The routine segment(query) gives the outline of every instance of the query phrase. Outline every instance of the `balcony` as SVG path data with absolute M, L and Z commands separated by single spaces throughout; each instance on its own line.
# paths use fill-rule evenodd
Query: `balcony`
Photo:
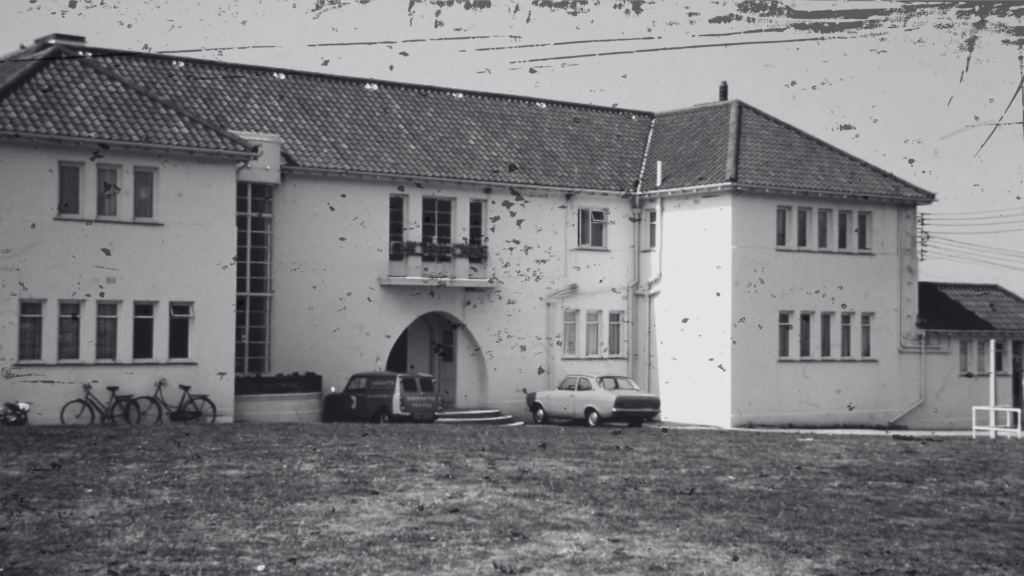
M 494 281 L 487 277 L 487 267 L 488 249 L 487 245 L 465 243 L 449 244 L 409 241 L 391 241 L 389 252 L 389 276 L 378 278 L 381 286 L 419 286 L 472 288 L 489 289 L 495 287 Z

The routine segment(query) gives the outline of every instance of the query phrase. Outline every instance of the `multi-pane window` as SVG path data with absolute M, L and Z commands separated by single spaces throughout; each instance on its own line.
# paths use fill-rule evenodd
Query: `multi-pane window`
M 102 166 L 97 167 L 97 216 L 117 216 L 117 197 L 120 191 L 118 184 L 118 170 L 116 167 Z
M 821 357 L 826 358 L 831 356 L 831 326 L 832 314 L 828 313 L 823 313 L 821 316 L 821 333 L 820 337 L 821 341 Z
M 21 301 L 20 306 L 19 329 L 19 360 L 40 360 L 42 355 L 42 324 L 43 302 L 29 302 Z
M 469 242 L 470 246 L 479 246 L 483 245 L 485 224 L 485 201 L 471 201 L 470 206 L 469 235 Z M 474 251 L 469 254 L 469 263 L 479 263 L 483 262 L 482 253 Z
M 186 359 L 190 357 L 189 351 L 190 347 L 189 337 L 191 320 L 193 316 L 193 308 L 191 304 L 183 303 L 172 303 L 169 307 L 170 314 L 169 323 L 169 353 L 168 357 L 171 359 Z
M 606 229 L 606 215 L 604 211 L 592 209 L 579 209 L 578 234 L 578 245 L 599 248 L 606 247 L 605 237 Z
M 844 313 L 841 317 L 841 357 L 850 357 L 852 353 L 851 350 L 851 346 L 852 314 Z
M 566 310 L 563 315 L 564 347 L 564 354 L 568 356 L 575 356 L 577 353 L 576 339 L 577 327 L 577 317 L 578 311 L 572 310 Z
M 237 373 L 261 373 L 269 370 L 269 314 L 272 285 L 270 262 L 272 240 L 273 188 L 269 185 L 245 183 L 238 183 L 236 198 L 236 223 L 238 240 L 235 357 L 235 369 Z
M 135 168 L 134 175 L 134 218 L 153 218 L 155 172 L 152 170 Z
M 792 328 L 790 321 L 790 314 L 783 312 L 779 314 L 779 326 L 778 330 L 779 338 L 779 356 L 784 358 L 789 356 L 789 335 Z
M 77 165 L 59 165 L 59 186 L 58 213 L 63 214 L 80 214 L 80 200 L 81 168 Z
M 453 201 L 449 199 L 440 199 L 429 197 L 423 197 L 422 224 L 423 262 L 451 262 L 452 221 L 453 211 Z
M 870 329 L 871 325 L 871 315 L 867 314 L 861 314 L 861 357 L 871 357 L 871 333 Z
M 135 302 L 134 307 L 133 330 L 133 359 L 153 359 L 154 313 L 156 304 L 148 302 Z
M 847 249 L 848 245 L 850 222 L 852 215 L 850 212 L 839 212 L 838 214 L 837 241 L 838 249 L 843 250 Z
M 800 350 L 800 357 L 809 357 L 811 354 L 811 313 L 800 313 L 800 330 L 799 334 Z
M 610 356 L 617 356 L 622 354 L 622 322 L 623 314 L 620 312 L 609 312 L 608 340 L 608 352 Z
M 797 247 L 807 247 L 808 225 L 810 211 L 806 209 L 799 209 L 797 212 Z
M 589 356 L 599 354 L 599 345 L 600 329 L 601 313 L 598 311 L 587 311 L 586 316 L 586 354 Z
M 857 235 L 857 245 L 859 250 L 868 250 L 870 247 L 870 213 L 864 212 L 859 212 L 857 215 L 857 227 L 856 231 Z
M 269 371 L 269 332 L 270 300 L 269 296 L 239 295 L 236 300 L 236 334 L 235 369 L 236 373 L 260 373 Z
M 79 359 L 80 335 L 81 322 L 80 317 L 80 310 L 81 304 L 76 302 L 60 302 L 59 307 L 58 340 L 58 360 L 64 360 Z
M 959 370 L 961 373 L 965 373 L 969 371 L 969 340 L 961 340 L 959 343 Z
M 780 208 L 777 208 L 776 219 L 776 245 L 783 247 L 787 245 L 787 223 L 789 211 L 787 208 Z
M 818 210 L 818 249 L 827 249 L 829 246 L 829 236 L 830 232 L 829 228 L 831 213 L 829 210 Z
M 976 353 L 977 363 L 977 371 L 980 373 L 988 373 L 988 364 L 989 350 L 988 341 L 979 340 L 976 345 L 977 355 Z
M 455 330 L 450 328 L 443 328 L 441 331 L 441 346 L 440 351 L 441 361 L 445 363 L 451 363 L 455 361 Z
M 96 360 L 112 360 L 116 359 L 117 347 L 117 328 L 118 312 L 116 303 L 102 302 L 97 302 L 97 309 L 96 338 Z
M 405 196 L 392 195 L 389 201 L 389 246 L 390 260 L 399 261 L 404 258 L 404 252 L 398 248 L 404 241 L 404 230 L 405 216 L 404 212 L 405 204 Z
M 657 248 L 657 228 L 658 224 L 657 217 L 657 212 L 653 210 L 648 212 L 648 247 L 652 249 Z
M 998 340 L 995 345 L 995 372 L 1003 372 L 1004 370 L 1003 364 L 1004 350 L 1004 342 Z

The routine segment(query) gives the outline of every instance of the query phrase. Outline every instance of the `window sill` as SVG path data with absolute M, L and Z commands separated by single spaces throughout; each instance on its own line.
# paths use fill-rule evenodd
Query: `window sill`
M 872 256 L 876 254 L 871 250 L 832 249 L 828 248 L 796 247 L 775 246 L 776 251 L 783 252 L 816 253 L 825 254 L 848 255 Z
M 989 378 L 991 372 L 984 372 L 982 373 L 960 373 L 959 376 L 965 378 L 975 379 L 981 377 L 985 378 Z M 997 377 L 1002 377 L 1011 376 L 1011 373 L 1003 371 L 997 371 L 996 374 Z
M 564 356 L 560 358 L 563 360 L 571 360 L 575 361 L 580 360 L 588 361 L 599 360 L 622 360 L 628 357 L 621 355 L 619 356 Z
M 12 368 L 47 367 L 105 367 L 127 365 L 138 365 L 142 366 L 151 365 L 156 366 L 179 365 L 198 365 L 198 362 L 192 361 L 151 362 L 139 361 L 125 363 L 112 361 L 83 362 L 79 361 L 73 362 L 58 361 L 58 363 L 51 363 L 40 361 L 19 361 L 12 366 Z
M 78 222 L 82 222 L 89 226 L 95 223 L 107 223 L 133 225 L 146 226 L 165 226 L 162 223 L 147 219 L 131 220 L 122 220 L 111 217 L 98 217 L 95 219 L 90 219 L 78 216 L 73 216 L 59 215 L 54 217 L 54 220 L 61 221 Z
M 608 252 L 610 252 L 610 249 L 606 247 L 581 246 L 580 246 L 575 247 L 576 250 L 585 251 Z
M 778 358 L 778 363 L 797 363 L 810 362 L 814 363 L 823 362 L 827 363 L 836 362 L 851 362 L 855 363 L 864 362 L 869 362 L 878 363 L 878 358 L 857 358 L 853 357 L 841 358 L 834 358 L 830 357 L 826 358 L 817 358 L 809 357 L 807 358 Z

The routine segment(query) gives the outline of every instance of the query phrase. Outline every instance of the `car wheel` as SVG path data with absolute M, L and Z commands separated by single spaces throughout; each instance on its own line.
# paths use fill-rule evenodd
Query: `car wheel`
M 602 420 L 598 412 L 593 409 L 589 409 L 586 414 L 586 423 L 588 427 L 597 427 L 602 424 Z
M 533 417 L 534 423 L 539 424 L 543 424 L 547 422 L 547 416 L 546 412 L 543 407 L 537 406 L 533 411 Z
M 644 420 L 640 419 L 629 420 L 628 425 L 630 427 L 642 427 Z

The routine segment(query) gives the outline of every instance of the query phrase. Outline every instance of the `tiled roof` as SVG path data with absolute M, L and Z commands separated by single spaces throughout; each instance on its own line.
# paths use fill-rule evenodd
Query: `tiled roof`
M 980 332 L 999 331 L 1024 332 L 1024 300 L 1015 294 L 997 285 L 987 284 L 966 284 L 919 282 L 919 328 L 942 331 L 971 331 Z
M 135 53 L 112 52 L 91 47 L 90 65 L 162 96 L 184 111 L 226 130 L 279 134 L 283 138 L 286 157 L 297 166 L 308 168 L 623 192 L 635 189 L 650 129 L 651 114 L 615 109 L 340 77 Z M 26 101 L 36 109 L 37 119 L 21 109 L 28 119 L 17 125 L 4 122 L 0 129 L 46 132 L 62 111 L 52 107 L 52 100 Z M 145 117 L 133 118 L 135 132 L 150 135 Z M 122 112 L 118 103 L 110 102 L 112 107 L 103 111 L 108 119 Z M 77 124 L 61 128 L 83 131 L 87 127 Z M 98 95 L 110 87 L 90 86 Z M 45 74 L 55 63 L 43 67 Z
M 228 131 L 267 133 L 281 135 L 286 165 L 311 169 L 616 192 L 634 191 L 643 166 L 643 191 L 724 183 L 928 202 L 933 195 L 861 161 L 742 102 L 730 101 L 659 114 L 494 94 L 368 80 L 90 47 L 87 53 L 60 45 L 39 44 L 0 62 L 0 132 L 73 136 L 232 151 L 248 148 Z M 662 163 L 663 183 L 656 188 L 657 161 Z
M 905 199 L 911 202 L 930 202 L 934 195 L 838 149 L 741 101 L 734 100 L 656 115 L 654 130 L 643 181 L 643 190 L 656 190 L 656 161 L 662 161 L 663 180 L 660 189 L 664 189 L 733 182 L 751 187 L 780 188 L 863 196 Z

